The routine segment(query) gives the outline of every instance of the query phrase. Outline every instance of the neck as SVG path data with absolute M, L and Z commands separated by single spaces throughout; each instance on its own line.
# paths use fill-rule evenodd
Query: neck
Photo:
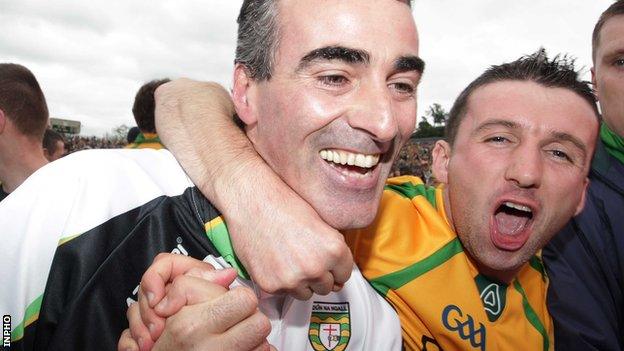
M 624 138 L 618 134 L 605 123 L 602 123 L 600 130 L 600 137 L 603 144 L 607 152 L 612 156 L 617 159 L 624 164 Z
M 13 191 L 33 173 L 40 168 L 49 162 L 44 155 L 41 143 L 33 142 L 29 140 L 27 141 L 13 143 L 10 147 L 3 147 L 2 150 L 11 150 L 0 152 L 0 180 L 2 183 L 2 187 L 5 192 L 9 193 Z
M 485 276 L 491 280 L 501 283 L 510 284 L 520 271 L 521 267 L 513 270 L 503 271 L 492 269 L 488 267 L 484 267 L 483 265 L 477 263 L 476 265 L 478 269 L 479 273 Z

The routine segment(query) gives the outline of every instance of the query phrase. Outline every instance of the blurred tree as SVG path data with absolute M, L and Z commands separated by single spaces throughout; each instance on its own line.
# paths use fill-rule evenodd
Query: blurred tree
M 440 104 L 436 103 L 434 103 L 427 109 L 426 114 L 428 116 L 432 118 L 435 127 L 436 126 L 444 126 L 448 117 L 448 113 Z
M 421 122 L 418 123 L 418 129 L 413 135 L 417 138 L 439 137 L 443 137 L 444 133 L 444 126 L 435 126 L 431 125 L 425 116 L 421 116 Z
M 127 135 L 130 127 L 124 124 L 112 128 L 112 138 L 116 140 L 126 140 Z

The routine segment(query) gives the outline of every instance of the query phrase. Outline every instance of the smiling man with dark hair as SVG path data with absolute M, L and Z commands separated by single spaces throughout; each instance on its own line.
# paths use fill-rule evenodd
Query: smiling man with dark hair
M 213 285 L 188 275 L 176 280 L 175 291 L 201 287 L 190 296 L 189 307 L 169 320 L 157 346 L 170 351 L 190 345 L 200 349 L 251 350 L 268 347 L 267 340 L 281 349 L 318 349 L 401 350 L 400 320 L 391 305 L 371 287 L 354 264 L 342 236 L 331 228 L 331 236 L 319 237 L 345 269 L 323 276 L 343 287 L 340 291 L 322 290 L 324 297 L 306 289 L 286 296 L 262 290 L 247 274 L 252 267 L 238 260 L 227 230 L 237 222 L 230 217 L 224 219 L 210 201 L 203 197 L 168 150 L 91 150 L 70 155 L 49 165 L 0 209 L 0 224 L 5 240 L 0 261 L 0 276 L 6 284 L 0 287 L 0 310 L 13 316 L 12 350 L 111 350 L 128 324 L 125 315 L 129 305 L 145 304 L 149 297 L 139 285 L 142 275 L 159 252 L 173 252 L 208 261 L 216 267 L 234 267 L 214 273 Z M 416 89 L 424 67 L 418 56 L 418 35 L 408 2 L 393 0 L 333 0 L 321 4 L 312 0 L 244 1 L 239 17 L 239 36 L 233 85 L 234 107 L 248 137 L 274 171 L 331 224 L 340 229 L 360 228 L 373 221 L 389 169 L 398 151 L 411 134 L 416 115 Z M 347 150 L 357 164 L 338 172 L 319 156 L 320 150 Z M 165 326 L 164 321 L 144 329 L 153 332 Z M 143 349 L 150 346 L 150 336 L 138 340 Z M 219 303 L 196 301 L 207 294 Z M 174 333 L 189 333 L 189 337 L 167 338 Z M 232 106 L 225 104 L 225 114 L 233 115 Z M 318 259 L 318 268 L 325 270 L 327 262 Z M 359 53 L 361 59 L 349 60 L 353 53 Z M 201 146 L 205 134 L 195 142 Z M 270 35 L 261 41 L 258 34 Z M 288 261 L 287 256 L 274 257 Z

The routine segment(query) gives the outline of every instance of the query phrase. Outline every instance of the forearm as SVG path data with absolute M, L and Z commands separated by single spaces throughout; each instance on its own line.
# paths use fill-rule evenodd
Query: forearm
M 214 204 L 224 212 L 241 196 L 256 196 L 265 189 L 272 189 L 265 194 L 269 195 L 277 193 L 281 196 L 296 196 L 290 189 L 268 166 L 257 153 L 244 133 L 233 120 L 234 108 L 228 93 L 217 84 L 180 80 L 159 88 L 156 93 L 156 122 L 159 135 L 166 147 L 174 154 L 193 182 Z M 262 187 L 255 186 L 263 183 Z

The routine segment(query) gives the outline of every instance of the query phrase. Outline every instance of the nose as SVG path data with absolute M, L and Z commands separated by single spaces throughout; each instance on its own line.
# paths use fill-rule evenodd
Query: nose
M 518 147 L 510 156 L 509 164 L 505 174 L 506 180 L 515 182 L 518 187 L 525 188 L 540 188 L 543 172 L 543 167 L 540 149 L 532 149 L 529 147 Z
M 398 125 L 395 113 L 393 109 L 393 102 L 385 83 L 374 85 L 364 86 L 360 87 L 359 96 L 356 102 L 356 106 L 349 115 L 348 120 L 349 125 L 353 128 L 362 130 L 372 135 L 375 140 L 382 142 L 392 141 L 397 135 L 399 131 Z

